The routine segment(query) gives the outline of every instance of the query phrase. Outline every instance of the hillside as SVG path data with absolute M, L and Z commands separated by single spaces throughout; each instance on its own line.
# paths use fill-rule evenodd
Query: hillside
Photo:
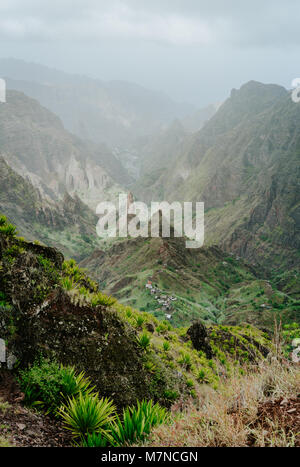
M 31 240 L 38 240 L 48 245 L 61 249 L 67 257 L 73 257 L 79 260 L 84 258 L 99 246 L 99 240 L 96 235 L 95 228 L 97 218 L 91 209 L 81 201 L 76 194 L 72 197 L 66 192 L 62 200 L 56 202 L 43 198 L 39 190 L 33 186 L 29 180 L 22 177 L 9 167 L 4 158 L 0 156 L 0 211 L 5 214 L 17 227 L 18 231 L 27 238 Z
M 208 360 L 220 357 L 220 364 L 230 375 L 232 358 L 224 336 L 230 336 L 234 345 L 234 355 L 241 363 L 249 361 L 255 362 L 270 352 L 271 344 L 267 335 L 250 326 L 240 327 L 220 327 L 213 325 L 206 328 L 199 322 L 189 329 L 175 329 L 165 321 L 160 321 L 151 315 L 124 306 L 100 292 L 96 283 L 87 277 L 84 271 L 78 268 L 75 261 L 64 261 L 63 255 L 56 250 L 32 243 L 16 237 L 14 227 L 1 215 L 0 222 L 0 244 L 1 336 L 7 340 L 7 353 L 14 356 L 22 366 L 32 363 L 39 354 L 56 359 L 65 364 L 74 364 L 78 370 L 84 370 L 102 394 L 114 398 L 119 405 L 135 402 L 137 398 L 152 397 L 166 404 L 170 403 L 170 393 L 188 395 L 190 386 L 186 382 L 190 377 L 197 385 L 197 375 L 201 366 L 205 369 L 207 382 L 217 384 L 219 372 L 210 368 Z M 146 333 L 149 337 L 149 352 L 144 353 L 138 338 Z M 169 340 L 168 359 L 163 348 L 163 343 Z M 190 364 L 180 358 L 188 353 Z
M 44 106 L 59 116 L 67 129 L 81 138 L 98 143 L 107 143 L 110 147 L 121 146 L 127 146 L 137 138 L 159 130 L 161 126 L 169 123 L 175 118 L 184 117 L 195 110 L 191 105 L 177 103 L 162 93 L 149 90 L 136 84 L 122 81 L 111 81 L 107 82 L 90 78 L 84 76 L 65 73 L 39 65 L 12 59 L 0 59 L 1 76 L 5 77 L 9 88 L 18 90 L 36 99 Z
M 152 183 L 141 187 L 139 194 L 146 200 L 159 198 L 169 200 L 204 201 L 206 208 L 206 245 L 218 244 L 253 263 L 277 269 L 282 273 L 285 268 L 299 268 L 299 169 L 300 139 L 299 130 L 300 108 L 292 101 L 289 93 L 282 87 L 275 85 L 266 85 L 252 81 L 242 86 L 240 90 L 233 90 L 230 97 L 200 131 L 194 135 L 191 143 L 177 158 L 169 168 L 152 179 Z
M 16 236 L 14 227 L 1 215 L 0 223 L 0 334 L 5 342 L 8 369 L 0 367 L 0 408 L 2 424 L 0 428 L 0 446 L 69 446 L 73 444 L 87 446 L 122 446 L 145 440 L 144 434 L 119 436 L 120 431 L 107 414 L 102 415 L 108 424 L 103 432 L 104 440 L 95 432 L 95 437 L 80 427 L 81 438 L 74 432 L 67 434 L 65 424 L 61 423 L 61 410 L 68 410 L 62 394 L 56 395 L 58 401 L 52 399 L 52 413 L 45 412 L 50 396 L 56 394 L 55 384 L 47 383 L 54 380 L 59 386 L 63 374 L 73 378 L 75 384 L 94 385 L 90 392 L 73 399 L 77 405 L 83 396 L 91 403 L 96 398 L 101 406 L 114 403 L 113 412 L 136 403 L 144 398 L 150 412 L 157 410 L 164 415 L 159 422 L 150 424 L 150 430 L 160 424 L 146 444 L 186 446 L 187 438 L 191 446 L 236 445 L 285 445 L 287 438 L 292 445 L 298 445 L 297 423 L 298 405 L 295 395 L 298 388 L 299 372 L 275 352 L 277 348 L 271 341 L 268 334 L 248 324 L 238 326 L 206 325 L 197 320 L 188 328 L 176 329 L 169 323 L 121 304 L 100 292 L 97 285 L 71 260 L 66 262 L 59 251 L 29 242 Z M 288 350 L 295 333 L 299 332 L 299 326 L 293 324 L 292 331 L 286 331 L 286 345 Z M 221 255 L 217 250 L 203 253 L 211 263 L 210 255 Z M 277 416 L 282 417 L 281 430 L 275 427 Z M 195 422 L 201 416 L 202 420 L 195 432 Z M 188 420 L 194 420 L 188 431 L 188 437 L 186 432 Z M 204 401 L 207 409 L 201 414 Z M 232 422 L 239 419 L 238 427 Z M 173 412 L 167 411 L 172 405 Z M 153 406 L 154 402 L 162 404 Z
M 62 198 L 66 191 L 72 195 L 76 194 L 87 204 L 94 208 L 101 199 L 112 199 L 121 188 L 109 174 L 115 171 L 115 165 L 119 164 L 112 155 L 107 155 L 107 149 L 103 148 L 103 157 L 98 149 L 82 141 L 65 130 L 59 118 L 43 107 L 36 101 L 17 91 L 8 91 L 6 104 L 0 106 L 0 143 L 1 153 L 11 167 L 21 175 L 29 178 L 33 185 L 39 188 L 42 196 L 55 201 Z
M 236 256 L 225 252 L 214 246 L 197 250 L 186 250 L 184 238 L 159 238 L 143 239 L 139 238 L 126 240 L 115 244 L 106 250 L 97 250 L 88 258 L 79 264 L 88 270 L 106 293 L 114 295 L 123 303 L 151 313 L 159 319 L 169 319 L 174 326 L 187 326 L 195 319 L 201 319 L 209 323 L 224 323 L 239 324 L 245 322 L 261 327 L 273 329 L 275 317 L 281 316 L 283 322 L 300 321 L 300 302 L 288 295 L 280 291 L 264 277 L 261 271 L 252 267 Z

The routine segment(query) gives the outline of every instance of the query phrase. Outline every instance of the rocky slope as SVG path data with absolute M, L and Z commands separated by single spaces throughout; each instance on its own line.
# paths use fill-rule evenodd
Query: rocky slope
M 76 194 L 85 202 L 94 208 L 100 200 L 113 198 L 120 188 L 107 172 L 114 172 L 114 164 L 118 164 L 112 155 L 108 155 L 104 148 L 104 156 L 92 146 L 83 142 L 65 130 L 59 118 L 43 107 L 36 101 L 17 91 L 8 91 L 6 104 L 0 106 L 0 143 L 1 153 L 12 168 L 21 175 L 28 177 L 34 186 L 38 187 L 43 197 L 54 200 L 61 199 L 66 191 L 72 195 Z M 108 171 L 104 167 L 108 165 Z
M 141 313 L 129 307 L 125 307 L 99 292 L 97 285 L 79 269 L 74 261 L 64 262 L 63 255 L 56 250 L 27 242 L 15 236 L 13 228 L 3 216 L 0 220 L 0 337 L 5 339 L 7 356 L 11 367 L 23 368 L 41 355 L 66 364 L 71 364 L 88 375 L 101 395 L 112 397 L 119 407 L 135 403 L 137 399 L 152 398 L 168 406 L 180 397 L 187 397 L 197 385 L 207 383 L 217 387 L 221 373 L 224 378 L 232 373 L 234 359 L 239 364 L 255 363 L 268 355 L 272 347 L 267 335 L 248 325 L 244 327 L 205 326 L 198 322 L 189 329 L 176 330 L 168 323 L 159 321 L 147 313 Z M 141 344 L 141 336 L 146 334 L 150 338 L 146 347 Z
M 117 146 L 127 146 L 138 137 L 152 133 L 157 130 L 163 125 L 170 123 L 175 117 L 180 118 L 194 111 L 193 105 L 177 103 L 162 93 L 148 90 L 136 84 L 119 81 L 105 82 L 78 75 L 72 75 L 48 68 L 43 66 L 12 59 L 0 59 L 0 66 L 1 76 L 7 78 L 8 88 L 18 90 L 36 99 L 43 105 L 59 116 L 67 129 L 81 138 L 98 143 L 105 143 L 112 147 Z
M 50 246 L 54 246 L 61 249 L 67 257 L 74 257 L 78 259 L 82 259 L 92 252 L 99 244 L 95 228 L 97 221 L 97 217 L 89 207 L 82 202 L 76 194 L 72 196 L 66 193 L 61 201 L 55 202 L 44 198 L 38 189 L 34 187 L 30 181 L 20 176 L 5 162 L 4 158 L 0 156 L 0 212 L 5 213 L 21 234 L 32 240 L 38 240 Z
M 89 257 L 80 263 L 82 267 L 87 268 L 95 279 L 106 292 L 115 296 L 123 303 L 151 313 L 161 319 L 169 319 L 172 324 L 178 326 L 188 326 L 193 319 L 201 319 L 209 323 L 222 323 L 239 324 L 245 322 L 261 327 L 272 329 L 274 325 L 274 318 L 280 316 L 285 324 L 293 321 L 300 322 L 300 304 L 297 299 L 277 289 L 275 284 L 268 281 L 260 269 L 254 268 L 235 255 L 224 252 L 215 246 L 193 250 L 186 249 L 184 239 L 178 238 L 157 238 L 145 239 L 139 238 L 122 241 L 105 250 L 97 250 Z
M 216 243 L 221 245 L 252 262 L 262 264 L 270 268 L 283 266 L 288 268 L 299 267 L 299 244 L 300 238 L 299 225 L 299 172 L 300 136 L 299 131 L 300 107 L 293 102 L 289 93 L 280 86 L 249 82 L 237 90 L 233 90 L 230 97 L 200 132 L 194 135 L 192 141 L 165 173 L 161 173 L 152 183 L 144 187 L 143 196 L 147 200 L 159 197 L 166 200 L 204 201 L 206 205 L 206 245 Z

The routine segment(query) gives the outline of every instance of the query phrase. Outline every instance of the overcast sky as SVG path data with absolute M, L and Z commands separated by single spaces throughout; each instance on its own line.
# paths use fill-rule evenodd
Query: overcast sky
M 115 79 L 133 81 L 150 88 L 164 91 L 177 100 L 185 100 L 200 106 L 224 99 L 233 87 L 238 87 L 245 82 L 253 79 L 265 82 L 275 82 L 290 88 L 291 81 L 300 75 L 300 0 L 96 0 L 0 0 L 0 56 L 18 58 L 106 80 Z

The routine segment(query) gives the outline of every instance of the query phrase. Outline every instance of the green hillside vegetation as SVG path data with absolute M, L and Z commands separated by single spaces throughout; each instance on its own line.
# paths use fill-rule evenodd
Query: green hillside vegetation
M 1 306 L 1 315 L 3 322 L 2 335 L 6 336 L 8 349 L 18 355 L 18 365 L 23 365 L 34 360 L 41 353 L 46 357 L 56 358 L 65 364 L 76 364 L 79 371 L 84 370 L 93 380 L 93 384 L 99 384 L 104 396 L 108 396 L 108 386 L 114 394 L 114 381 L 108 381 L 106 390 L 104 380 L 110 375 L 103 370 L 101 384 L 92 370 L 94 356 L 91 344 L 85 339 L 96 339 L 98 333 L 104 333 L 97 345 L 115 349 L 105 357 L 111 359 L 109 363 L 114 368 L 119 358 L 116 341 L 125 331 L 127 344 L 123 351 L 133 346 L 135 357 L 128 355 L 130 359 L 142 368 L 140 377 L 144 382 L 143 392 L 162 403 L 167 404 L 184 394 L 192 396 L 199 385 L 207 383 L 217 387 L 221 378 L 230 376 L 236 368 L 243 373 L 243 366 L 258 361 L 269 352 L 272 346 L 267 334 L 248 324 L 241 326 L 224 326 L 211 324 L 206 327 L 207 340 L 198 343 L 202 349 L 195 347 L 187 332 L 187 328 L 174 328 L 168 321 L 161 321 L 148 313 L 142 312 L 120 303 L 100 291 L 96 283 L 89 279 L 84 270 L 80 269 L 74 260 L 64 261 L 61 255 L 55 250 L 30 243 L 16 236 L 15 228 L 2 216 L 0 222 L 1 270 L 0 281 L 2 299 Z M 94 325 L 81 323 L 80 316 L 88 322 L 96 319 L 97 313 L 108 321 L 102 330 Z M 75 339 L 73 326 L 78 326 L 82 336 Z M 123 398 L 133 400 L 130 394 L 118 394 L 118 398 Z M 31 332 L 26 335 L 29 321 Z M 140 383 L 134 380 L 136 391 Z M 125 373 L 131 369 L 121 368 Z M 115 329 L 120 329 L 114 338 Z M 59 341 L 63 334 L 65 340 Z M 30 286 L 24 289 L 28 281 Z M 28 339 L 33 341 L 28 345 Z
M 76 195 L 73 197 L 66 193 L 60 202 L 52 202 L 43 198 L 38 190 L 27 180 L 18 174 L 8 165 L 3 157 L 0 157 L 0 210 L 5 213 L 10 220 L 26 238 L 40 241 L 45 244 L 58 248 L 68 257 L 74 257 L 78 259 L 84 258 L 100 245 L 99 239 L 95 234 L 95 227 L 97 220 L 96 216 L 89 207 L 82 202 Z
M 234 255 L 228 255 L 216 247 L 204 248 L 197 250 L 186 250 L 184 239 L 175 238 L 165 239 L 161 238 L 127 240 L 114 244 L 109 250 L 94 252 L 92 256 L 79 264 L 88 269 L 104 291 L 117 297 L 119 301 L 125 305 L 131 305 L 140 310 L 149 312 L 163 321 L 168 313 L 172 316 L 171 320 L 172 326 L 187 326 L 195 319 L 201 319 L 208 323 L 235 324 L 246 322 L 269 329 L 273 328 L 275 318 L 281 317 L 284 323 L 288 323 L 292 320 L 300 322 L 299 303 L 296 298 L 276 289 L 275 284 L 260 278 L 261 272 Z M 177 300 L 170 300 L 170 309 L 164 308 L 157 297 L 173 297 Z M 149 279 L 159 292 L 153 294 L 145 287 Z
M 204 201 L 206 210 L 205 221 L 205 245 L 217 244 L 255 264 L 269 268 L 286 269 L 298 267 L 299 263 L 299 169 L 300 141 L 298 132 L 300 115 L 300 107 L 293 102 L 289 92 L 277 85 L 267 85 L 252 81 L 242 86 L 240 90 L 233 90 L 231 95 L 202 129 L 187 140 L 185 146 L 180 142 L 183 149 L 166 171 L 159 173 L 152 182 L 139 187 L 138 194 L 147 200 L 158 199 L 167 200 Z

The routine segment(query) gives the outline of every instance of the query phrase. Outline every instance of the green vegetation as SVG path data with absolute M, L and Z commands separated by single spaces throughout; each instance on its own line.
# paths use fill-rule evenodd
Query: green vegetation
M 297 323 L 291 323 L 283 326 L 282 336 L 283 338 L 283 350 L 286 357 L 289 357 L 294 348 L 292 344 L 293 344 L 293 341 L 298 343 L 299 341 L 299 347 L 300 345 L 300 325 Z
M 155 404 L 151 401 L 141 401 L 143 402 L 138 402 L 136 407 L 128 407 L 124 410 L 121 418 L 117 417 L 115 422 L 112 426 L 112 437 L 116 446 L 123 446 L 132 444 L 138 441 L 143 441 L 150 433 L 153 428 L 170 420 L 170 416 L 165 408 L 160 407 L 158 404 Z
M 3 215 L 1 215 L 0 218 L 0 233 L 4 234 L 10 237 L 14 237 L 17 234 L 16 227 L 8 222 L 7 218 Z
M 58 409 L 64 401 L 66 397 L 76 396 L 81 393 L 90 394 L 93 389 L 89 379 L 85 377 L 83 372 L 77 373 L 73 367 L 65 367 L 57 363 L 42 359 L 34 364 L 26 370 L 21 370 L 19 376 L 19 381 L 21 389 L 24 393 L 25 397 L 25 404 L 29 406 L 44 410 L 48 413 L 55 415 Z
M 114 421 L 116 409 L 112 402 L 106 398 L 99 399 L 98 394 L 84 393 L 80 393 L 77 397 L 69 397 L 67 402 L 59 409 L 59 413 L 63 420 L 66 428 L 71 431 L 75 439 L 80 438 L 89 442 L 93 439 L 88 436 L 91 435 L 96 434 L 107 439 L 109 436 L 110 430 L 109 425 Z
M 0 448 L 8 447 L 12 447 L 11 443 L 5 438 L 1 436 L 0 437 Z
M 138 339 L 138 343 L 140 347 L 144 350 L 147 350 L 149 348 L 150 344 L 150 338 L 148 334 L 144 332 Z

